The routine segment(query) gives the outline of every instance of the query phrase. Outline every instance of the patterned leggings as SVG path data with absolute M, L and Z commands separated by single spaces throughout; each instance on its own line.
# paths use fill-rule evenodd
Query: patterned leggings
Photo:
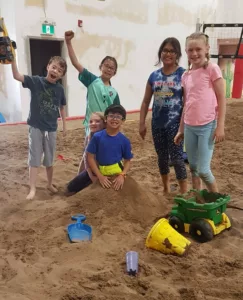
M 177 180 L 183 180 L 187 178 L 187 174 L 186 167 L 184 162 L 183 153 L 183 146 L 181 145 L 177 146 L 174 142 L 174 138 L 177 133 L 179 126 L 178 124 L 173 125 L 165 129 L 158 128 L 152 124 L 152 134 L 154 142 L 155 149 L 157 153 L 158 157 L 158 164 L 161 175 L 169 174 L 170 171 L 169 166 L 169 159 L 170 157 L 175 170 Z

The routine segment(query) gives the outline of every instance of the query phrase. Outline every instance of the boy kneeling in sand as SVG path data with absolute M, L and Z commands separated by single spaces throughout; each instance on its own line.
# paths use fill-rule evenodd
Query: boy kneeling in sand
M 63 124 L 63 134 L 65 135 L 66 128 L 65 119 L 65 112 L 64 107 L 66 104 L 66 100 L 63 87 L 58 81 L 65 75 L 67 68 L 66 60 L 58 56 L 56 56 L 51 58 L 47 66 L 47 77 L 33 76 L 29 76 L 20 74 L 15 61 L 12 62 L 12 71 L 14 79 L 21 82 L 24 88 L 30 89 L 31 93 L 30 111 L 27 123 L 29 126 L 29 160 L 28 158 L 29 169 L 30 191 L 26 199 L 33 199 L 36 193 L 36 186 L 37 172 L 38 168 L 41 164 L 42 156 L 44 154 L 43 164 L 46 168 L 48 183 L 47 189 L 56 194 L 57 190 L 52 184 L 53 170 L 53 162 L 55 153 L 56 141 L 57 122 L 59 115 L 59 109 Z
M 122 189 L 126 175 L 130 167 L 130 162 L 133 156 L 131 149 L 131 144 L 129 139 L 119 131 L 126 118 L 126 111 L 122 106 L 113 104 L 106 109 L 104 115 L 107 128 L 94 134 L 87 148 L 88 162 L 92 171 L 97 177 L 100 183 L 103 188 L 110 188 L 113 184 L 113 188 L 116 190 Z

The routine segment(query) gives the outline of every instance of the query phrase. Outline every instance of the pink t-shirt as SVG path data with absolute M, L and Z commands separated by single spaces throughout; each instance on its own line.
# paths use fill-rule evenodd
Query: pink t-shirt
M 209 63 L 206 68 L 198 68 L 200 69 L 186 71 L 182 76 L 182 85 L 184 89 L 185 104 L 184 117 L 184 123 L 188 125 L 195 126 L 205 125 L 209 123 L 217 118 L 217 98 L 213 86 L 213 82 L 218 79 L 223 77 L 220 69 L 218 65 L 214 63 Z

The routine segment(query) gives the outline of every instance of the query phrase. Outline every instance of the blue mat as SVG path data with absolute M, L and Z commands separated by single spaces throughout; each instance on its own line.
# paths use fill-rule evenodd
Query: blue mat
M 6 123 L 6 121 L 2 114 L 0 112 L 0 123 Z

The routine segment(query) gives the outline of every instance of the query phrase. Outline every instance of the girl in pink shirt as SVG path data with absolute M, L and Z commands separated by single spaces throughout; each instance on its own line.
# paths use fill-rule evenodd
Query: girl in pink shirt
M 218 192 L 217 184 L 210 167 L 214 148 L 214 143 L 220 142 L 224 140 L 224 133 L 226 106 L 226 101 L 224 95 L 224 85 L 220 68 L 217 64 L 209 62 L 209 48 L 208 37 L 203 33 L 192 33 L 186 40 L 186 50 L 189 66 L 188 71 L 183 74 L 182 81 L 182 86 L 184 90 L 184 107 L 179 130 L 175 138 L 175 143 L 178 144 L 184 137 L 190 168 L 192 175 L 192 183 L 194 189 L 201 190 L 201 180 L 205 183 L 209 191 L 214 192 Z

